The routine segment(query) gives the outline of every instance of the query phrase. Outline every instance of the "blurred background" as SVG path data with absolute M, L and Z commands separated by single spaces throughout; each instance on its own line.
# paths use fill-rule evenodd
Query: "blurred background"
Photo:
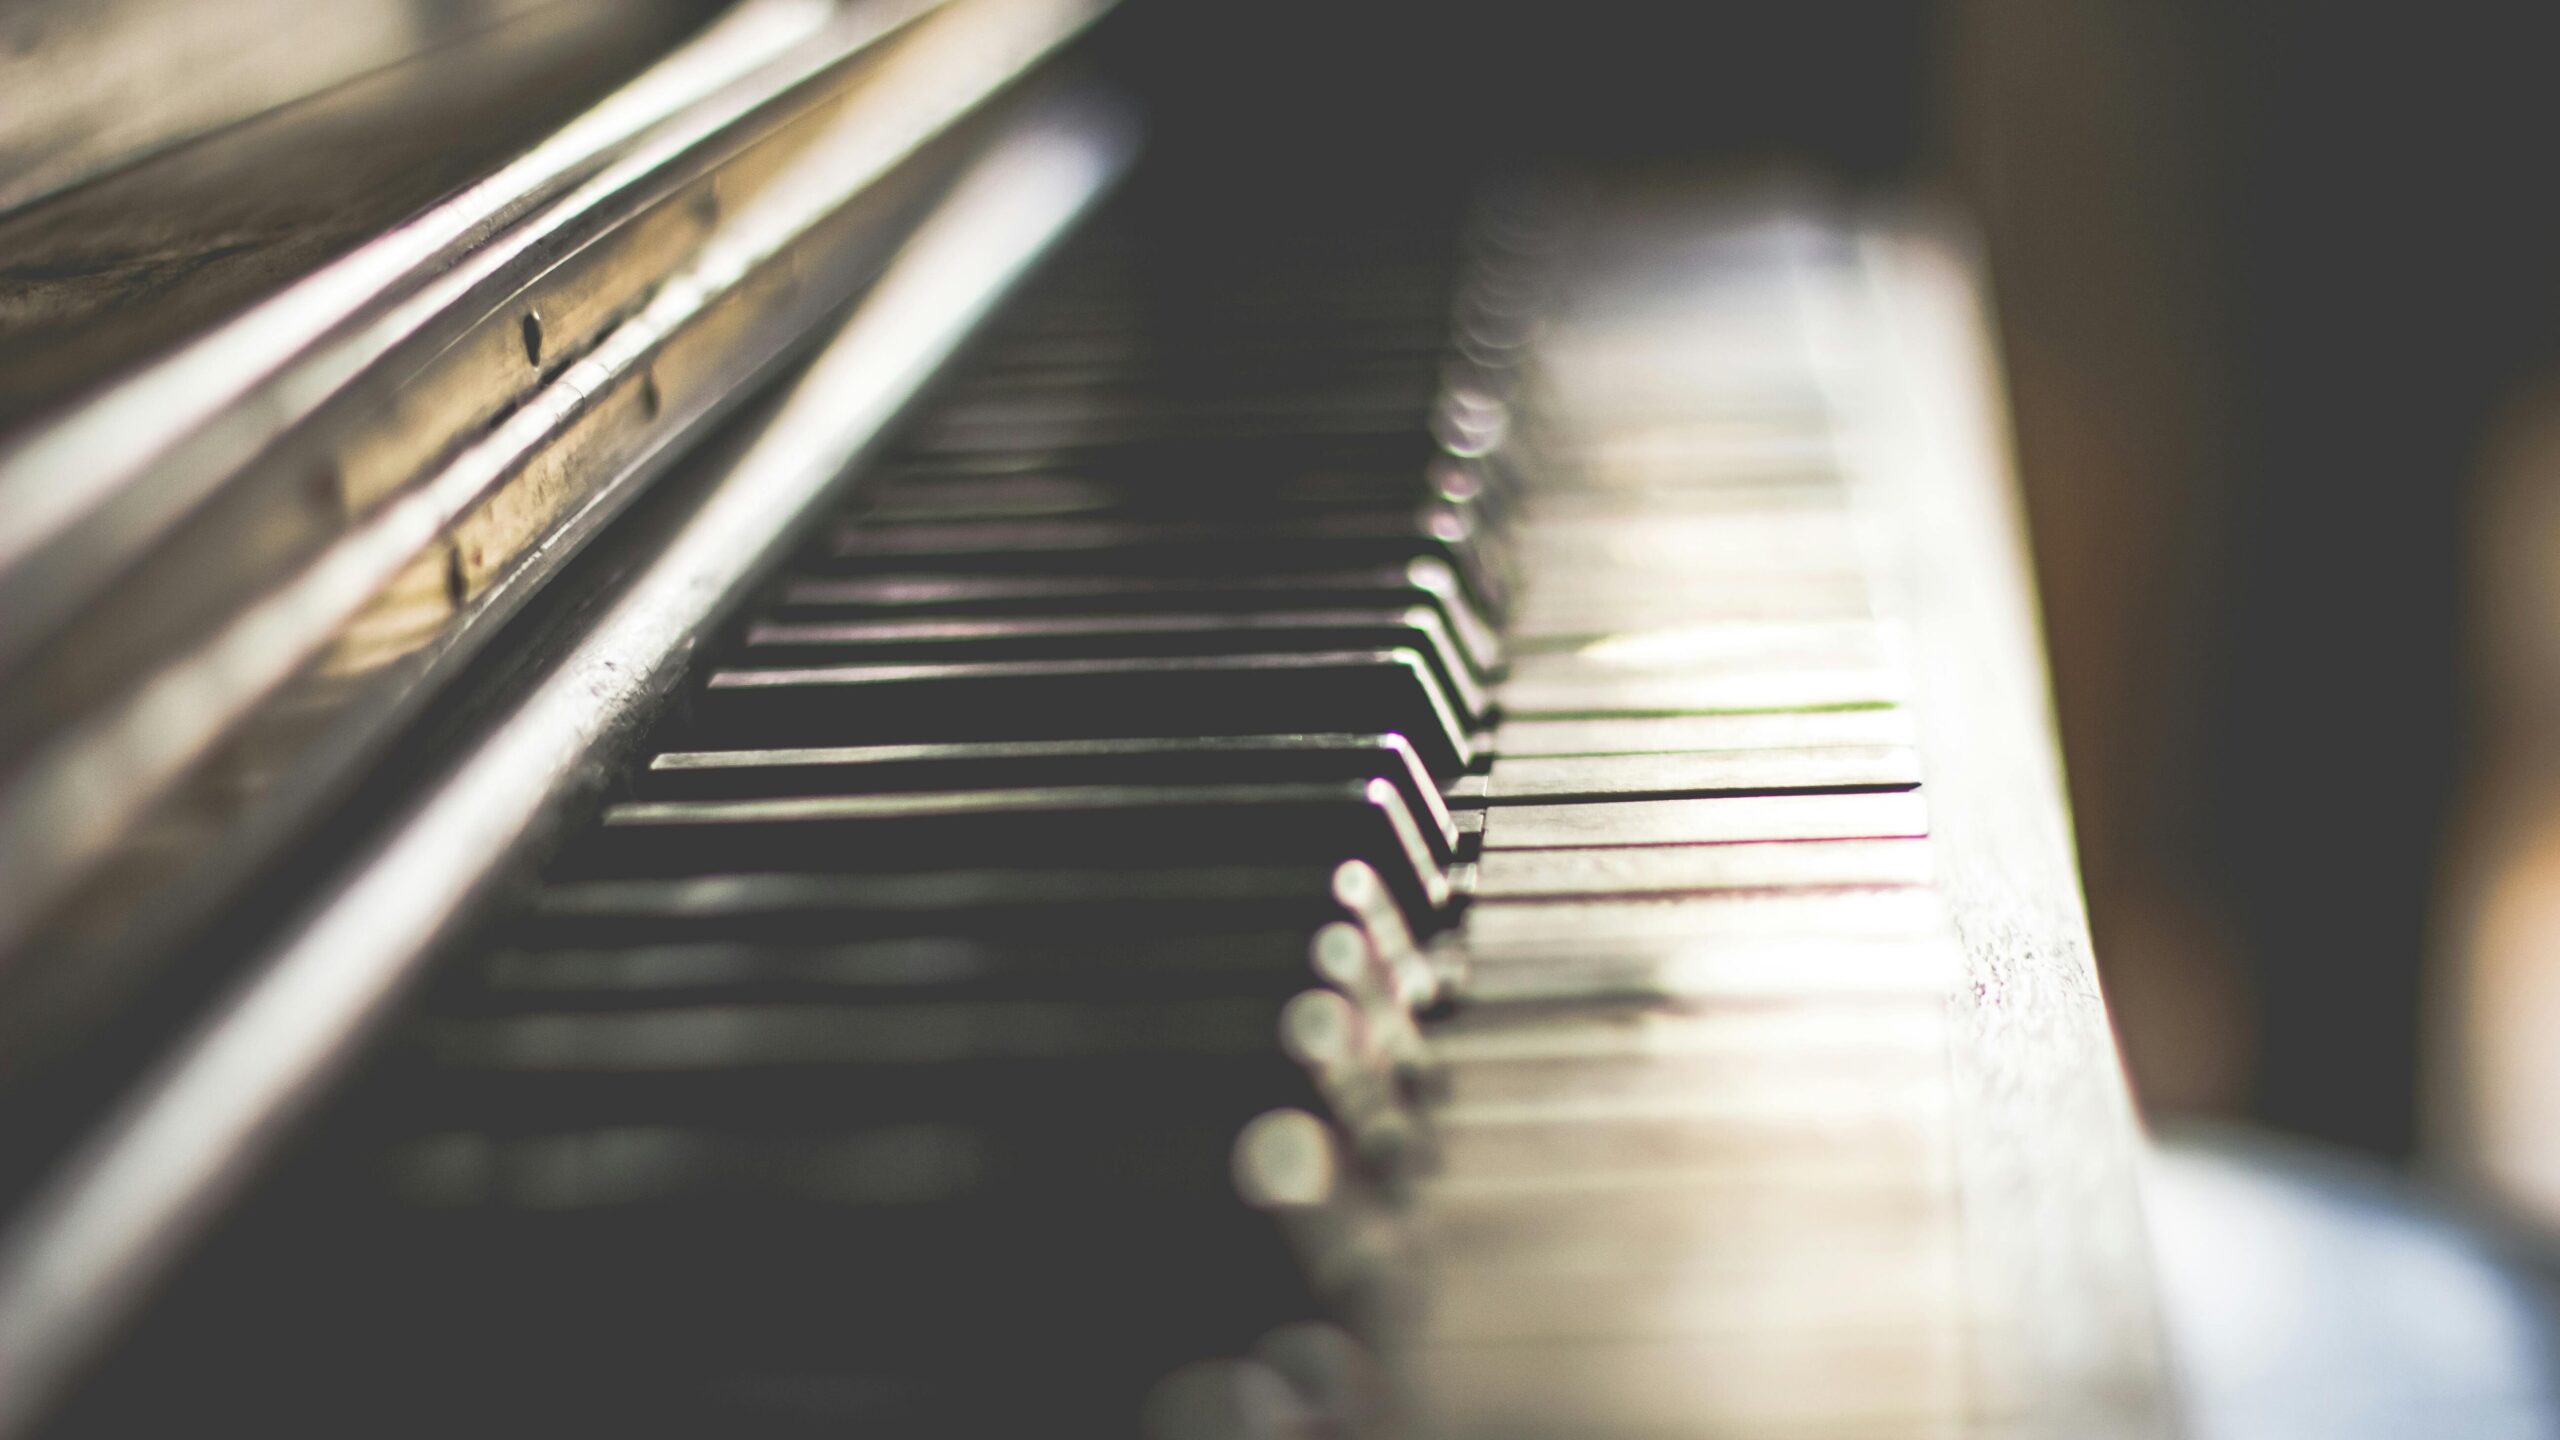
M 2154 1113 L 2229 1113 L 2394 1159 L 2420 1156 L 2473 1175 L 2538 1222 L 2560 1221 L 2560 1088 L 2541 1060 L 2560 996 L 2548 770 L 2559 622 L 2549 369 L 2560 334 L 2560 202 L 2535 173 L 2560 107 L 2541 70 L 2548 21 L 2527 7 L 2451 5 L 2414 15 L 2311 7 L 1978 1 L 1949 10 L 1936 157 L 1976 206 L 1992 256 L 2092 916 L 2111 1000 L 2139 1090 Z

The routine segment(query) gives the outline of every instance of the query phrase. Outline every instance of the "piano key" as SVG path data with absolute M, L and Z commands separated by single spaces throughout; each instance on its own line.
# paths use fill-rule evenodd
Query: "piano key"
M 1039 938 L 1061 934 L 1189 933 L 1228 927 L 1316 929 L 1347 914 L 1332 890 L 1333 863 L 1250 867 L 1183 866 L 1147 871 L 1084 868 L 986 869 L 884 875 L 769 873 L 710 868 L 689 876 L 555 882 L 534 889 L 508 931 L 533 944 L 649 943 L 694 938 L 797 942 L 956 934 Z
M 1630 716 L 1674 716 L 1742 712 L 1816 710 L 1894 705 L 1903 698 L 1907 685 L 1899 669 L 1875 665 L 1832 669 L 1634 675 L 1558 681 L 1533 674 L 1517 675 L 1497 686 L 1496 697 L 1505 714 L 1525 719 Z
M 1286 489 L 1315 477 L 1361 477 L 1374 480 L 1382 493 L 1403 497 L 1405 508 L 1440 491 L 1438 472 L 1446 465 L 1427 433 L 1417 429 L 1408 433 L 1355 437 L 1315 436 L 1277 438 L 1245 448 L 1210 440 L 1172 436 L 1143 437 L 1103 446 L 901 454 L 885 465 L 881 483 L 889 490 L 930 493 L 942 485 L 1048 476 L 1069 476 L 1125 495 L 1162 501 L 1170 515 L 1197 518 L 1199 509 L 1238 503 L 1249 510 L 1258 503 L 1254 492 Z M 856 507 L 846 518 L 856 520 L 869 511 Z M 982 511 L 954 518 L 980 519 Z
M 1125 309 L 1114 324 L 1101 304 L 1089 305 L 1083 319 L 1062 313 L 1041 324 L 989 333 L 988 352 L 1004 362 L 989 373 L 996 379 L 1019 368 L 1086 368 L 1106 372 L 1122 367 L 1179 381 L 1185 372 L 1167 366 L 1197 353 L 1206 365 L 1231 369 L 1305 362 L 1310 357 L 1344 354 L 1409 356 L 1425 364 L 1449 351 L 1447 312 L 1426 320 L 1410 296 L 1381 314 L 1325 312 L 1323 296 L 1310 296 L 1286 311 L 1270 306 L 1254 307 L 1218 323 L 1215 297 L 1203 297 L 1199 314 L 1185 323 L 1129 324 Z
M 1279 998 L 1255 996 L 1025 1004 L 700 1006 L 439 1019 L 419 1026 L 383 1074 L 433 1076 L 433 1085 L 377 1109 L 396 1134 L 465 1129 L 501 1136 L 628 1126 L 671 1126 L 749 1134 L 823 1133 L 883 1125 L 944 1125 L 1070 1147 L 1082 1137 L 1157 1131 L 1198 1137 L 1189 1153 L 1163 1152 L 1206 1182 L 1218 1171 L 1217 1155 L 1252 1116 L 1271 1106 L 1297 1106 L 1339 1120 L 1347 1146 L 1385 1155 L 1411 1143 L 1415 1121 L 1369 1104 L 1335 1115 L 1328 1089 L 1282 1049 Z
M 1713 1248 L 1721 1237 L 1837 1228 L 1848 1234 L 1925 1236 L 1951 1219 L 1954 1198 L 1946 1169 L 1899 1172 L 1842 1155 L 1842 1163 L 1754 1175 L 1729 1169 L 1716 1173 L 1637 1176 L 1614 1172 L 1548 1172 L 1489 1180 L 1435 1180 L 1415 1190 L 1409 1215 L 1417 1246 L 1461 1266 L 1495 1268 L 1519 1262 L 1565 1264 L 1582 1255 L 1609 1261 L 1619 1255 L 1677 1256 Z
M 1502 664 L 1502 643 L 1445 561 L 1425 556 L 1406 563 L 1360 571 L 1327 571 L 1259 576 L 1137 577 L 1102 575 L 979 576 L 902 572 L 838 578 L 801 578 L 786 584 L 780 599 L 789 617 L 933 614 L 941 616 L 1068 614 L 1248 614 L 1274 610 L 1428 606 L 1436 609 L 1479 672 L 1490 674 Z
M 1862 888 L 1927 884 L 1934 874 L 1927 841 L 1916 839 L 1861 839 L 1851 840 L 1498 851 L 1487 853 L 1475 867 L 1472 894 L 1478 902 L 1698 894 L 1718 891 L 1802 888 Z
M 595 878 L 693 873 L 709 858 L 754 868 L 879 874 L 953 869 L 962 864 L 1035 865 L 1044 861 L 1127 868 L 1361 858 L 1377 868 L 1416 926 L 1426 928 L 1451 895 L 1445 870 L 1432 858 L 1414 819 L 1391 782 L 1374 780 L 1342 784 L 1060 787 L 1047 789 L 729 800 L 638 801 L 608 806 L 597 830 L 557 861 L 555 874 Z
M 1951 1244 L 1916 1249 L 1907 1230 L 1890 1226 L 1865 1234 L 1836 1225 L 1817 1232 L 1807 1227 L 1732 1228 L 1711 1259 L 1666 1267 L 1661 1254 L 1540 1263 L 1447 1265 L 1436 1272 L 1430 1306 L 1420 1312 L 1402 1342 L 1414 1345 L 1493 1343 L 1531 1345 L 1627 1338 L 1714 1340 L 1780 1331 L 1807 1334 L 1854 1327 L 1926 1329 L 1961 1313 L 1964 1296 Z
M 1516 671 L 1548 684 L 1603 683 L 1626 674 L 1675 675 L 1703 671 L 1858 668 L 1889 663 L 1884 628 L 1868 620 L 1836 620 L 1798 623 L 1741 622 L 1662 629 L 1637 629 L 1562 645 L 1552 640 L 1516 650 Z
M 1452 1093 L 1482 1087 L 1486 1097 L 1554 1075 L 1575 1083 L 1595 1077 L 1640 1083 L 1647 1072 L 1696 1064 L 1743 1065 L 1779 1070 L 1800 1066 L 1822 1071 L 1882 1064 L 1936 1072 L 1945 1066 L 1944 1007 L 1901 996 L 1842 1005 L 1741 1007 L 1631 999 L 1538 1006 L 1467 1008 L 1433 1019 L 1426 1042 L 1434 1064 L 1446 1070 Z
M 755 1196 L 815 1201 L 836 1212 L 883 1207 L 906 1209 L 987 1195 L 991 1178 L 1011 1177 L 1015 1188 L 1046 1187 L 1056 1202 L 1070 1205 L 1079 1192 L 1129 1194 L 1135 1178 L 1126 1157 L 1099 1146 L 1029 1146 L 1015 1133 L 920 1122 L 832 1134 L 756 1134 L 709 1128 L 634 1125 L 507 1137 L 465 1130 L 426 1135 L 402 1143 L 384 1162 L 403 1199 L 435 1207 L 500 1205 L 548 1212 L 645 1206 L 724 1197 Z M 1219 1156 L 1228 1138 L 1218 1126 L 1202 1126 L 1188 1145 L 1176 1134 L 1167 1149 Z M 1196 1188 L 1214 1194 L 1217 1168 Z
M 1177 360 L 1199 353 L 1207 364 L 1241 367 L 1335 354 L 1401 354 L 1429 360 L 1448 352 L 1447 312 L 1425 318 L 1423 306 L 1407 301 L 1386 314 L 1368 315 L 1326 309 L 1323 296 L 1300 296 L 1298 304 L 1285 308 L 1261 305 L 1240 314 L 1205 310 L 1190 324 L 1147 326 L 1114 325 L 1102 314 L 1054 316 L 1050 322 L 989 335 L 990 352 L 1019 364 L 1059 365 L 1088 364 L 1107 369 L 1115 364 L 1164 365 L 1168 357 Z
M 1471 953 L 1484 960 L 1567 958 L 1599 948 L 1641 950 L 1692 941 L 1789 939 L 1920 940 L 1952 935 L 1952 919 L 1943 899 L 1930 891 L 1903 887 L 1859 891 L 1676 898 L 1588 900 L 1478 906 L 1468 914 L 1465 936 Z
M 1365 472 L 1339 467 L 1290 476 L 1283 481 L 1206 488 L 1171 481 L 1108 481 L 1091 477 L 1089 465 L 1077 471 L 928 478 L 881 484 L 867 500 L 862 518 L 873 523 L 903 524 L 1035 520 L 1066 518 L 1126 520 L 1151 515 L 1193 512 L 1226 516 L 1302 510 L 1319 513 L 1411 507 L 1419 490 L 1410 464 L 1389 469 Z
M 984 341 L 989 364 L 970 366 L 964 374 L 983 383 L 997 384 L 1023 366 L 1111 371 L 1118 365 L 1141 365 L 1146 375 L 1178 390 L 1184 373 L 1163 363 L 1196 353 L 1227 368 L 1243 368 L 1266 356 L 1275 364 L 1310 355 L 1341 353 L 1406 355 L 1425 366 L 1446 350 L 1445 335 L 1435 340 L 1426 306 L 1410 294 L 1394 296 L 1383 312 L 1370 315 L 1331 315 L 1318 330 L 1288 326 L 1296 316 L 1257 306 L 1250 323 L 1198 324 L 1181 317 L 1135 319 L 1128 308 L 1139 297 L 1145 282 L 1124 274 L 1028 328 L 1010 314 L 997 320 Z M 1323 282 L 1357 290 L 1367 279 L 1357 269 L 1339 269 Z M 1204 316 L 1220 297 L 1203 296 L 1198 303 Z M 1436 323 L 1445 330 L 1445 314 Z
M 1664 1095 L 1646 1103 L 1612 1100 L 1584 1103 L 1549 1096 L 1521 1104 L 1433 1105 L 1428 1116 L 1435 1148 L 1434 1178 L 1535 1176 L 1576 1170 L 1685 1179 L 1720 1169 L 1767 1166 L 1776 1174 L 1797 1163 L 1818 1166 L 1845 1152 L 1861 1162 L 1921 1170 L 1945 1165 L 1950 1151 L 1951 1102 L 1946 1085 L 1877 1086 L 1853 1075 L 1831 1082 L 1793 1084 L 1781 1091 L 1747 1087 Z
M 1714 1086 L 1667 1084 L 1586 1088 L 1561 1084 L 1468 1092 L 1463 1074 L 1444 1078 L 1451 1093 L 1436 1097 L 1429 1114 L 1443 1174 L 1584 1164 L 1710 1163 L 1719 1156 L 1742 1158 L 1779 1145 L 1857 1143 L 1941 1146 L 1947 1100 L 1937 1067 L 1859 1057 L 1808 1074 L 1786 1066 L 1779 1073 L 1737 1064 Z M 1681 1068 L 1666 1064 L 1652 1072 L 1657 1083 Z
M 1402 735 L 1296 735 L 959 743 L 882 746 L 661 752 L 635 779 L 641 799 L 730 798 L 1111 784 L 1243 784 L 1380 779 L 1392 781 L 1442 864 L 1452 860 L 1459 835 L 1435 781 Z
M 1607 574 L 1579 577 L 1570 585 L 1543 583 L 1526 586 L 1510 616 L 1509 633 L 1524 650 L 1556 645 L 1588 643 L 1631 630 L 1670 628 L 1702 622 L 1855 621 L 1872 616 L 1874 600 L 1863 577 L 1847 574 L 1766 577 L 1708 573 L 1674 577 L 1637 574 Z
M 1969 1413 L 1969 1341 L 1956 1315 L 1937 1326 L 1919 1330 L 1773 1331 L 1764 1336 L 1616 1337 L 1528 1344 L 1493 1342 L 1424 1346 L 1389 1356 L 1410 1384 L 1409 1401 L 1432 1433 L 1511 1435 L 1571 1434 L 1591 1440 L 1656 1440 L 1702 1434 L 1853 1437 L 1960 1435 Z
M 1314 436 L 1345 444 L 1381 443 L 1411 432 L 1424 417 L 1420 409 L 1392 396 L 1370 405 L 1349 404 L 1298 413 L 1205 415 L 1166 422 L 1106 416 L 1058 417 L 1036 424 L 931 425 L 911 440 L 918 452 L 927 455 L 1032 449 L 1069 456 L 1083 449 L 1114 448 L 1137 441 L 1166 438 L 1243 447 L 1271 441 Z
M 1845 511 L 1793 510 L 1688 516 L 1653 512 L 1630 518 L 1547 516 L 1540 524 L 1524 527 L 1511 541 L 1523 570 L 1569 587 L 1582 576 L 1637 573 L 1674 579 L 1701 574 L 1732 575 L 1847 574 L 1861 571 L 1855 532 Z
M 1806 791 L 1872 791 L 1912 789 L 1920 783 L 1918 753 L 1901 746 L 1840 747 L 1574 756 L 1502 755 L 1480 785 L 1482 803 L 1499 807 L 1544 803 L 1590 803 L 1645 799 Z
M 836 1136 L 775 1139 L 715 1131 L 633 1126 L 503 1140 L 471 1131 L 431 1135 L 406 1142 L 386 1157 L 385 1166 L 404 1199 L 431 1206 L 506 1204 L 549 1211 L 619 1207 L 746 1191 L 795 1193 L 836 1206 L 908 1205 L 952 1198 L 971 1188 L 990 1166 L 984 1136 L 958 1127 L 911 1125 Z
M 1672 716 L 1651 715 L 1566 718 L 1507 716 L 1492 737 L 1500 755 L 1513 758 L 1610 755 L 1655 755 L 1728 751 L 1809 750 L 1837 747 L 1911 747 L 1916 736 L 1910 715 L 1899 707 L 1876 706 L 1833 710 Z
M 1791 935 L 1617 945 L 1580 950 L 1485 955 L 1471 948 L 1460 991 L 1466 1004 L 1483 1007 L 1640 1002 L 1769 1002 L 1915 996 L 1939 1002 L 1959 989 L 1965 973 L 1962 954 L 1949 936 L 1919 940 Z
M 1216 910 L 1156 915 L 1154 927 L 1067 938 L 986 925 L 970 913 L 927 918 L 911 933 L 828 943 L 803 936 L 780 944 L 733 938 L 595 946 L 503 948 L 441 993 L 440 1013 L 485 1013 L 532 1004 L 603 1008 L 746 998 L 973 997 L 1171 996 L 1201 990 L 1232 994 L 1256 987 L 1291 993 L 1313 980 L 1333 986 L 1358 1003 L 1383 1044 L 1407 1059 L 1420 1053 L 1406 1011 L 1432 1003 L 1439 981 L 1418 953 L 1379 882 L 1345 886 L 1338 866 L 1334 899 L 1343 907 L 1311 932 L 1302 925 L 1263 930 L 1235 928 L 1263 916 Z M 998 933 L 970 933 L 973 923 Z
M 1475 766 L 1480 749 L 1421 654 L 1405 649 L 1273 655 L 782 669 L 720 669 L 710 674 L 693 716 L 701 740 L 711 744 L 771 745 L 972 740 L 1180 737 L 1353 730 L 1402 733 L 1436 776 L 1449 777 Z
M 1852 1197 L 1848 1208 L 1861 1211 L 1881 1202 L 1944 1217 L 1954 1194 L 1949 1156 L 1936 1149 L 1917 1154 L 1905 1147 L 1863 1150 L 1851 1132 L 1826 1145 L 1801 1145 L 1728 1157 L 1627 1165 L 1544 1165 L 1422 1174 L 1409 1183 L 1407 1212 L 1416 1242 L 1482 1246 L 1489 1251 L 1569 1248 L 1580 1225 L 1619 1222 L 1693 1245 L 1713 1243 L 1715 1209 L 1774 1205 L 1809 1216 L 1823 1216 L 1838 1197 Z
M 828 1007 L 709 1007 L 441 1021 L 422 1028 L 410 1046 L 416 1064 L 434 1067 L 435 1092 L 384 1118 L 417 1133 L 467 1128 L 498 1137 L 641 1126 L 759 1135 L 822 1133 L 888 1125 L 962 1127 L 1017 1155 L 1077 1146 L 1080 1135 L 1153 1134 L 1158 1168 L 1184 1167 L 1199 1198 L 1214 1199 L 1224 1150 L 1251 1116 L 1278 1105 L 1322 1113 L 1342 1129 L 1346 1151 L 1392 1163 L 1421 1133 L 1382 1074 L 1308 1062 L 1284 1051 L 1281 1001 L 1170 999 L 1135 1005 Z M 1057 1205 L 1064 1197 L 1039 1191 L 1057 1178 L 1054 1165 L 993 1177 L 970 1195 L 971 1204 Z
M 1500 853 L 1557 849 L 1656 846 L 1708 846 L 1743 842 L 1890 839 L 1927 835 L 1926 807 L 1918 795 L 1906 792 L 1629 800 L 1611 804 L 1520 804 L 1504 806 L 1489 815 L 1485 838 L 1487 860 Z
M 764 666 L 926 662 L 976 663 L 995 660 L 1137 658 L 1405 648 L 1422 655 L 1468 725 L 1483 725 L 1490 707 L 1484 678 L 1432 607 L 1414 606 L 1375 611 L 1276 611 L 1242 615 L 1045 616 L 1034 618 L 905 619 L 852 622 L 759 622 L 748 627 L 742 660 Z
M 1849 490 L 1837 474 L 1781 469 L 1731 480 L 1713 487 L 1676 490 L 1560 489 L 1545 486 L 1519 489 L 1509 513 L 1523 527 L 1534 527 L 1554 516 L 1585 525 L 1608 520 L 1637 521 L 1657 514 L 1696 521 L 1727 515 L 1847 514 L 1850 508 Z
M 498 950 L 474 968 L 471 990 L 448 995 L 446 1013 L 463 1013 L 529 1004 L 594 1008 L 717 1001 L 810 999 L 838 1003 L 864 998 L 1118 998 L 1235 992 L 1254 984 L 1292 994 L 1323 973 L 1311 961 L 1312 936 L 1298 930 L 1206 931 L 1167 937 L 1126 936 L 1066 943 L 970 936 L 917 936 L 820 946 L 774 946 L 733 941 L 554 950 Z
M 1266 1105 L 1293 1105 L 1325 1113 L 1329 1099 L 1303 1066 L 1282 1051 L 1276 997 L 1182 997 L 1126 1003 L 1113 1012 L 1101 1002 L 1041 1002 L 1048 1014 L 999 1015 L 982 1006 L 701 1006 L 440 1019 L 421 1024 L 382 1073 L 433 1076 L 433 1084 L 378 1108 L 386 1123 L 406 1133 L 467 1127 L 500 1135 L 639 1124 L 717 1128 L 749 1133 L 825 1131 L 881 1124 L 946 1124 L 1074 1142 L 1075 1136 L 1222 1123 L 1226 1138 Z M 1159 1039 L 1159 1030 L 1195 1026 L 1182 1044 Z M 904 1040 L 881 1033 L 893 1020 L 912 1032 Z M 1035 1051 L 1009 1025 L 1044 1037 Z M 1363 1135 L 1369 1116 L 1340 1117 Z M 937 1007 L 956 1011 L 941 1020 L 917 1012 Z
M 1227 393 L 1171 395 L 1141 387 L 1092 384 L 1074 388 L 1002 386 L 987 390 L 952 392 L 918 440 L 925 449 L 946 445 L 951 435 L 1065 435 L 1089 444 L 1094 436 L 1151 435 L 1200 427 L 1251 426 L 1284 419 L 1296 434 L 1301 421 L 1320 431 L 1339 421 L 1393 421 L 1420 414 L 1430 406 L 1438 391 L 1438 377 L 1430 367 L 1406 367 L 1386 376 L 1366 377 L 1366 383 L 1348 386 L 1330 375 L 1331 383 L 1302 388 L 1267 385 Z
M 983 1061 L 1026 1062 L 1110 1059 L 1136 1054 L 1267 1057 L 1276 1054 L 1280 1000 L 1251 994 L 1182 1000 L 949 1002 L 859 1005 L 775 1004 L 697 1005 L 608 1012 L 554 1011 L 437 1022 L 424 1038 L 440 1067 L 551 1072 L 634 1072 L 776 1066 L 937 1066 Z
M 1176 345 L 1163 338 L 1091 332 L 1081 335 L 990 342 L 973 378 L 955 381 L 950 392 L 959 398 L 1001 395 L 1023 386 L 1223 393 L 1255 386 L 1258 380 L 1275 388 L 1375 378 L 1398 380 L 1435 371 L 1448 350 L 1415 328 L 1381 325 L 1352 344 L 1311 346 L 1237 332 Z
M 1243 342 L 1307 344 L 1327 350 L 1366 347 L 1359 331 L 1343 328 L 1365 318 L 1429 328 L 1435 350 L 1445 343 L 1450 301 L 1444 260 L 1432 266 L 1378 275 L 1361 266 L 1256 269 L 1225 276 L 1237 287 L 1200 285 L 1185 289 L 1183 311 L 1132 316 L 1129 307 L 1137 293 L 1114 288 L 1083 296 L 1036 294 L 1002 320 L 995 343 L 1013 343 L 1021 336 L 1116 334 L 1148 339 L 1177 339 L 1181 346 Z
M 848 574 L 893 564 L 902 569 L 947 569 L 1024 574 L 1104 574 L 1171 578 L 1276 574 L 1403 565 L 1422 558 L 1438 558 L 1457 576 L 1472 601 L 1490 614 L 1504 609 L 1509 591 L 1502 560 L 1487 552 L 1488 541 L 1462 508 L 1435 504 L 1400 515 L 1332 517 L 1241 526 L 1196 520 L 1132 523 L 1074 521 L 894 526 L 847 526 L 828 547 L 832 567 Z

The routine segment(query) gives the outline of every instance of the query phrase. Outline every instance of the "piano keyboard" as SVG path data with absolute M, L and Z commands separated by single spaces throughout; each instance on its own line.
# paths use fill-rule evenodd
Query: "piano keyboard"
M 1835 328 L 1861 282 L 1853 232 L 1771 205 L 1602 208 L 1551 195 L 1215 220 L 1155 189 L 1123 200 L 1013 307 L 759 601 L 704 648 L 685 696 L 592 822 L 456 954 L 305 1156 L 253 1204 L 123 1363 L 144 1377 L 74 1415 L 99 1433 L 182 1394 L 268 1432 L 1278 1436 L 1913 1436 L 2026 1425 L 2021 1306 L 1963 1204 L 1985 1122 L 1960 995 L 1974 979 L 1933 835 L 1911 671 L 1858 466 L 1858 352 Z M 2081 1434 L 2148 1433 L 2141 1402 L 2106 1396 Z M 281 1321 L 244 1335 L 221 1320 L 246 1284 Z

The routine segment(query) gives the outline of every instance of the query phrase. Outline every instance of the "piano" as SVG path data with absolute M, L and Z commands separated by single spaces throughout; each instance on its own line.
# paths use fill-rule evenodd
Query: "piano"
M 2173 1432 L 2135 1176 L 2140 1141 L 2089 958 L 1979 266 L 1959 221 L 1816 169 L 1582 164 L 1504 153 L 1291 169 L 1198 119 L 1125 62 L 1173 19 L 1076 0 L 767 0 L 625 9 L 558 0 L 442 14 L 463 32 L 209 128 L 1 197 L 0 246 L 44 253 L 0 287 L 0 1435 L 567 1434 L 1266 1437 L 2140 1437 Z M 349 168 L 325 217 L 282 201 L 253 240 L 201 195 L 318 165 Z M 543 104 L 492 115 L 488 96 L 538 84 Z

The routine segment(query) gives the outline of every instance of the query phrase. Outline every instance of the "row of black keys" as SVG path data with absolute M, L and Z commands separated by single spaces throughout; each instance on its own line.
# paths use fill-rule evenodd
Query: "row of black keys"
M 1246 1352 L 1275 1328 L 1337 1313 L 1271 1220 L 1238 1197 L 1230 1151 L 1253 1117 L 1284 1107 L 1327 1116 L 1348 1151 L 1390 1176 L 1410 1152 L 1411 1012 L 1440 998 L 1433 943 L 1453 924 L 1472 837 L 1441 793 L 1486 760 L 1510 589 L 1500 472 L 1470 457 L 1522 297 L 1498 272 L 1449 332 L 1453 264 L 1445 225 L 1299 251 L 1281 234 L 1189 286 L 1139 276 L 1146 254 L 1104 234 L 1005 323 L 859 501 L 717 650 L 657 751 L 506 919 L 451 964 L 314 1159 L 234 1253 L 321 1354 L 273 1425 L 315 1429 L 364 1396 L 405 1395 L 420 1426 L 832 1435 L 861 1424 L 905 1434 L 1130 1433 L 1150 1385 L 1189 1360 Z M 352 1331 L 310 1318 L 364 1312 Z

